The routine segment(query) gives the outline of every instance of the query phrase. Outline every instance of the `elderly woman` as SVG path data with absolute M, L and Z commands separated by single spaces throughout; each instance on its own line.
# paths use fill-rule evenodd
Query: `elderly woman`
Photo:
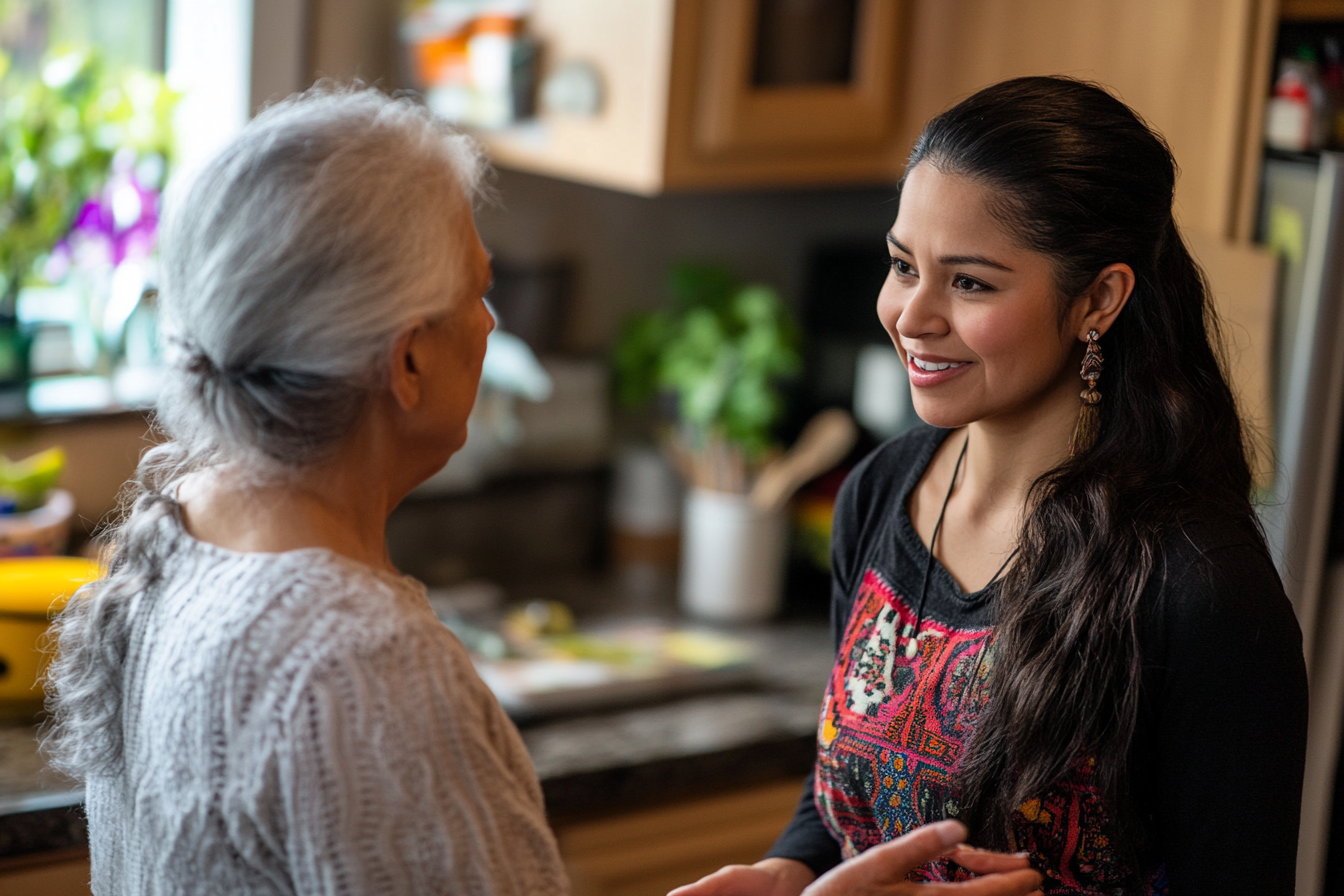
M 106 578 L 81 592 L 60 621 L 49 751 L 59 765 L 86 783 L 94 891 L 99 894 L 185 893 L 276 894 L 561 893 L 568 888 L 533 770 L 517 732 L 475 673 L 466 652 L 428 608 L 423 586 L 393 569 L 383 543 L 386 518 L 399 501 L 463 445 L 492 319 L 482 299 L 492 272 L 473 225 L 472 204 L 483 167 L 475 146 L 416 105 L 371 91 L 322 88 L 271 107 L 168 202 L 162 297 L 170 359 L 158 419 L 170 440 L 145 454 Z M 952 848 L 966 831 L 949 823 L 932 826 L 837 870 L 817 890 L 902 880 L 906 869 Z M 966 860 L 987 873 L 967 893 L 1024 894 L 1038 879 L 1013 857 L 974 854 Z

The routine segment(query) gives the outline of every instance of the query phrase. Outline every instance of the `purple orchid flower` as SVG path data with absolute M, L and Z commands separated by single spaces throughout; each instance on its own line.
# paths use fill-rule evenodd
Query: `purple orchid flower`
M 114 172 L 103 189 L 85 202 L 76 216 L 68 234 L 54 248 L 47 266 L 47 277 L 54 282 L 63 279 L 72 267 L 116 267 L 126 260 L 142 260 L 152 253 L 157 237 L 159 191 L 144 187 L 136 180 L 133 169 L 117 170 L 114 166 Z

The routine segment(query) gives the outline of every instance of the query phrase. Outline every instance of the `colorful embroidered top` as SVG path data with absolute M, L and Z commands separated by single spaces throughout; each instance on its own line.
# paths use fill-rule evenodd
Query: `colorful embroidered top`
M 1135 798 L 1147 823 L 1147 841 L 1128 851 L 1119 849 L 1112 808 L 1095 785 L 1091 759 L 1078 756 L 1067 778 L 1021 806 L 1013 822 L 1017 848 L 1029 851 L 1051 894 L 1124 894 L 1127 880 L 1143 894 L 1292 894 L 1305 739 L 1306 689 L 1299 629 L 1260 539 L 1250 527 L 1214 526 L 1190 527 L 1171 539 L 1163 575 L 1149 587 L 1151 618 L 1143 620 L 1144 688 L 1132 760 Z M 770 854 L 804 861 L 817 871 L 924 824 L 960 814 L 956 766 L 994 689 L 993 616 L 998 586 L 965 595 L 942 565 L 934 563 L 915 651 L 908 652 L 928 553 L 906 513 L 907 499 L 947 431 L 922 427 L 880 447 L 852 473 L 840 495 L 834 527 L 832 623 L 838 650 L 819 721 L 817 765 L 796 817 Z M 912 871 L 913 880 L 955 880 L 971 876 L 948 859 Z

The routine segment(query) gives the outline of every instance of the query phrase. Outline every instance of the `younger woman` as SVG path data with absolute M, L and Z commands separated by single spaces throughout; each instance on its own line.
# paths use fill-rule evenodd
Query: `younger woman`
M 1172 219 L 1175 166 L 1166 144 L 1125 106 L 1096 85 L 1036 76 L 989 87 L 929 122 L 911 155 L 888 243 L 892 265 L 876 309 L 908 370 L 922 427 L 882 445 L 852 473 L 840 495 L 834 524 L 832 621 L 838 654 L 820 718 L 817 766 L 795 817 L 765 862 L 724 870 L 681 894 L 793 894 L 833 864 L 921 825 L 953 816 L 967 823 L 977 846 L 1028 852 L 1049 894 L 1291 895 L 1308 713 L 1300 633 L 1252 514 L 1245 435 L 1219 360 L 1216 322 L 1204 280 Z M 954 880 L 967 873 L 946 857 L 915 869 L 913 879 Z

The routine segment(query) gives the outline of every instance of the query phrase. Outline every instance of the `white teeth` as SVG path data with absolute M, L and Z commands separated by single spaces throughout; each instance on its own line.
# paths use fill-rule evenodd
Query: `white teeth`
M 922 370 L 929 371 L 938 371 L 963 366 L 969 362 L 927 362 L 917 357 L 912 355 L 911 358 L 915 366 Z

